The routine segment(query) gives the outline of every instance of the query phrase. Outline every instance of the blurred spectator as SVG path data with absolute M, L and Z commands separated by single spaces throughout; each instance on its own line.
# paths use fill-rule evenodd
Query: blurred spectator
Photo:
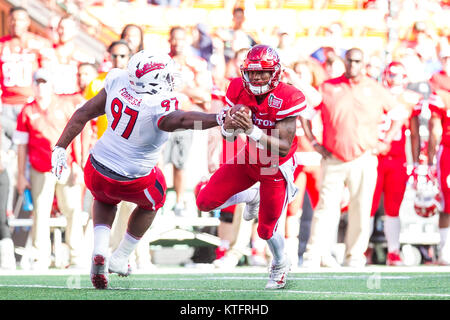
M 11 160 L 5 166 L 7 172 L 10 180 L 10 189 L 7 210 L 13 212 L 13 196 L 15 192 L 17 165 L 16 146 L 12 145 L 12 136 L 16 128 L 17 121 L 17 117 L 23 106 L 33 100 L 32 78 L 33 74 L 44 62 L 48 60 L 52 52 L 51 43 L 46 39 L 36 34 L 29 31 L 31 21 L 28 13 L 26 9 L 22 7 L 12 7 L 9 12 L 8 19 L 8 27 L 9 34 L 0 39 L 0 67 L 1 99 L 1 123 L 5 136 L 3 143 L 3 148 L 13 150 L 8 158 L 4 156 L 5 160 Z
M 298 144 L 295 156 L 298 165 L 294 173 L 294 181 L 299 190 L 294 200 L 288 204 L 285 226 L 286 250 L 294 266 L 299 265 L 299 242 L 300 216 L 304 225 L 311 225 L 312 215 L 306 216 L 309 212 L 303 217 L 302 207 L 305 194 L 311 199 L 311 204 L 313 209 L 316 207 L 319 196 L 320 172 L 320 163 L 321 155 L 315 151 L 313 147 L 305 135 L 302 125 L 298 119 L 296 133 Z M 302 72 L 301 76 L 291 69 L 285 67 L 282 80 L 294 86 L 298 89 L 302 91 L 306 98 L 308 106 L 317 107 L 321 102 L 321 94 L 312 86 L 313 80 L 310 70 Z M 318 141 L 321 141 L 319 134 L 322 128 L 318 117 L 314 116 L 311 120 L 314 125 L 313 131 Z
M 383 62 L 379 56 L 380 55 L 374 54 L 369 57 L 365 67 L 367 76 L 368 76 L 375 80 L 379 82 L 381 81 L 381 79 L 383 68 Z
M 235 55 L 232 60 L 231 58 L 226 65 L 225 76 L 228 82 L 232 79 L 241 76 L 241 73 L 240 68 L 244 60 L 249 49 L 250 48 L 243 48 L 236 51 Z
M 438 224 L 440 237 L 440 241 L 438 247 L 438 263 L 442 265 L 450 265 L 450 247 L 448 237 L 450 222 L 450 191 L 449 180 L 450 172 L 449 168 L 450 158 L 450 92 L 449 88 L 450 76 L 450 52 L 449 48 L 443 48 L 440 53 L 441 62 L 443 67 L 441 71 L 433 76 L 431 82 L 433 91 L 429 100 L 429 107 L 431 112 L 431 116 L 429 120 L 429 130 L 430 134 L 428 144 L 428 175 L 435 176 L 434 172 L 438 172 L 437 177 L 442 199 L 441 200 L 442 207 L 439 213 L 439 220 Z
M 400 227 L 401 227 L 399 214 L 408 180 L 406 146 L 406 130 L 410 128 L 411 134 L 411 150 L 415 150 L 419 145 L 419 123 L 417 117 L 413 117 L 413 110 L 422 97 L 416 92 L 406 89 L 408 81 L 405 68 L 400 62 L 393 61 L 384 69 L 382 82 L 383 86 L 387 88 L 397 101 L 398 105 L 403 105 L 408 115 L 405 120 L 400 131 L 393 138 L 390 144 L 389 149 L 382 153 L 378 154 L 377 181 L 373 199 L 371 214 L 372 227 L 373 225 L 373 220 L 380 203 L 381 196 L 383 193 L 384 221 L 384 232 L 387 242 L 387 246 L 388 252 L 386 260 L 386 265 L 397 266 L 404 265 L 400 255 Z M 383 121 L 379 127 L 379 137 L 382 141 L 385 137 L 385 133 L 391 126 L 391 115 L 388 113 L 383 115 Z M 419 152 L 412 152 L 413 162 L 417 165 L 419 162 Z
M 399 61 L 404 65 L 408 73 L 408 77 L 411 83 L 420 83 L 428 81 L 432 74 L 439 69 L 440 66 L 436 52 L 436 48 L 438 41 L 436 34 L 427 25 L 423 20 L 415 22 L 398 50 L 401 57 Z
M 296 61 L 292 64 L 291 68 L 295 71 L 302 80 L 311 85 L 318 90 L 319 87 L 328 77 L 322 65 L 315 59 L 311 57 L 301 57 Z
M 328 47 L 324 49 L 326 53 L 326 58 L 323 64 L 323 66 L 327 75 L 328 79 L 330 79 L 338 77 L 344 73 L 345 69 L 345 65 L 343 59 L 336 54 L 334 50 L 334 49 Z
M 131 54 L 131 50 L 128 44 L 125 40 L 119 40 L 111 43 L 107 51 L 109 55 L 109 59 L 111 62 L 111 68 L 127 69 L 127 64 Z M 85 96 L 86 100 L 88 100 L 95 96 L 103 87 L 106 76 L 109 70 L 102 72 L 87 86 L 85 92 Z M 102 115 L 96 119 L 96 127 L 98 138 L 103 134 L 107 127 L 107 122 L 106 115 Z
M 181 79 L 175 90 L 180 104 L 179 108 L 183 110 L 203 110 L 208 111 L 211 107 L 211 96 L 213 83 L 211 74 L 207 68 L 207 64 L 205 60 L 192 54 L 189 47 L 186 28 L 176 26 L 171 28 L 169 38 L 170 51 L 169 54 L 175 62 L 177 70 Z M 184 215 L 186 212 L 184 194 L 185 196 L 185 175 L 184 173 L 186 162 L 189 156 L 193 137 L 193 130 L 184 130 L 172 132 L 169 139 L 164 148 L 164 163 L 171 163 L 173 168 L 173 184 L 176 194 L 176 203 L 173 209 L 176 215 Z
M 329 54 L 331 53 L 336 56 L 342 58 L 344 57 L 346 50 L 347 49 L 341 46 L 346 42 L 343 39 L 343 27 L 341 23 L 337 22 L 331 24 L 325 28 L 325 33 L 323 43 L 323 45 L 321 46 L 310 55 L 322 63 L 324 63 L 329 58 Z
M 133 24 L 127 24 L 122 30 L 122 32 L 120 36 L 120 39 L 127 41 L 131 50 L 132 54 L 134 54 L 144 49 L 144 33 L 141 27 L 137 25 Z
M 182 0 L 148 0 L 148 2 L 149 4 L 161 6 L 166 7 L 179 7 Z
M 40 69 L 35 72 L 33 82 L 35 93 L 35 100 L 25 105 L 18 117 L 17 128 L 13 137 L 14 141 L 18 146 L 18 173 L 17 190 L 20 195 L 24 193 L 25 189 L 30 189 L 34 206 L 33 213 L 32 240 L 33 256 L 32 269 L 46 269 L 50 266 L 51 260 L 50 229 L 50 217 L 55 191 L 59 209 L 60 208 L 67 220 L 67 226 L 65 232 L 65 240 L 70 249 L 70 264 L 74 266 L 81 266 L 83 231 L 81 209 L 81 188 L 76 178 L 81 178 L 78 167 L 73 158 L 73 151 L 70 152 L 69 169 L 66 174 L 61 180 L 57 181 L 55 176 L 51 172 L 51 152 L 65 126 L 74 111 L 74 104 L 70 97 L 56 96 L 54 93 L 50 70 Z M 28 159 L 30 166 L 27 170 Z
M 446 46 L 441 49 L 439 54 L 441 65 L 441 70 L 433 75 L 430 80 L 430 84 L 433 89 L 439 89 L 443 90 L 450 91 L 450 83 L 449 79 L 450 71 L 450 46 Z
M 344 265 L 354 267 L 361 267 L 365 265 L 366 261 L 364 254 L 367 248 L 370 235 L 370 214 L 372 199 L 377 177 L 377 159 L 374 153 L 385 152 L 398 127 L 402 114 L 393 117 L 393 123 L 382 142 L 378 140 L 377 126 L 380 121 L 384 110 L 388 111 L 396 108 L 397 103 L 387 90 L 363 73 L 363 52 L 356 47 L 346 52 L 345 65 L 346 69 L 344 74 L 340 77 L 328 80 L 322 84 L 321 91 L 323 100 L 318 108 L 321 112 L 323 127 L 323 145 L 319 144 L 316 139 L 312 141 L 315 150 L 322 155 L 321 169 L 323 174 L 320 189 L 319 203 L 314 213 L 310 237 L 305 255 L 304 266 L 311 267 L 318 267 L 321 263 L 330 266 L 337 265 L 336 261 L 331 255 L 331 238 L 335 236 L 340 216 L 340 205 L 345 187 L 349 187 L 350 199 L 348 210 L 348 222 L 345 240 L 345 252 Z
M 95 64 L 89 63 L 81 63 L 78 65 L 77 80 L 78 85 L 80 92 L 84 94 L 86 89 L 89 85 L 98 75 L 97 67 Z
M 56 94 L 72 94 L 78 92 L 78 83 L 77 76 L 79 64 L 84 62 L 95 63 L 95 58 L 82 51 L 75 41 L 75 39 L 79 32 L 79 27 L 77 22 L 71 15 L 66 15 L 61 18 L 56 28 L 57 34 L 57 40 L 53 45 L 55 55 L 52 59 L 49 66 L 45 66 L 50 69 L 54 78 L 54 89 Z
M 3 134 L 3 130 L 1 130 L 1 124 L 0 126 L 0 270 L 3 269 L 12 270 L 16 269 L 16 261 L 14 251 L 14 245 L 13 241 L 11 237 L 11 233 L 7 218 L 7 207 L 9 191 L 9 178 L 4 165 L 4 151 L 2 147 Z
M 236 51 L 243 48 L 249 48 L 253 46 L 257 43 L 253 37 L 244 29 L 245 15 L 245 11 L 242 7 L 237 7 L 233 9 L 232 27 L 228 29 L 221 29 L 216 32 L 221 37 L 224 42 L 224 51 L 225 61 L 227 62 L 235 56 Z
M 278 38 L 277 51 L 279 54 L 281 60 L 285 66 L 289 66 L 293 64 L 298 58 L 298 51 L 294 45 L 295 39 L 293 34 L 283 29 L 278 29 Z
M 212 68 L 210 59 L 213 53 L 213 45 L 212 38 L 209 33 L 207 25 L 202 23 L 198 23 L 192 30 L 192 42 L 191 46 L 193 51 L 195 55 L 204 59 L 208 64 L 208 69 Z

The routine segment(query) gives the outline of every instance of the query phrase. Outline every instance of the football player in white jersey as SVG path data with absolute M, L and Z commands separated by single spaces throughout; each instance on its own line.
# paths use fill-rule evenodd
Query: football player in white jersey
M 168 55 L 143 50 L 132 56 L 128 64 L 128 70 L 112 69 L 106 77 L 104 89 L 78 109 L 67 124 L 52 153 L 52 171 L 59 178 L 66 165 L 66 148 L 75 137 L 80 133 L 87 122 L 103 114 L 107 116 L 108 126 L 105 132 L 92 149 L 84 170 L 84 177 L 86 185 L 93 194 L 94 247 L 92 257 L 91 280 L 95 288 L 104 289 L 108 287 L 108 272 L 125 276 L 129 274 L 128 257 L 151 224 L 159 208 L 164 204 L 166 193 L 166 184 L 163 174 L 156 165 L 163 145 L 168 139 L 168 133 L 178 129 L 207 129 L 221 124 L 223 117 L 219 114 L 212 114 L 200 112 L 185 112 L 178 109 L 178 101 L 174 92 L 174 76 L 173 61 Z M 129 218 L 127 231 L 117 249 L 109 257 L 108 252 L 111 226 L 114 220 L 117 206 L 120 201 L 129 201 L 138 205 Z

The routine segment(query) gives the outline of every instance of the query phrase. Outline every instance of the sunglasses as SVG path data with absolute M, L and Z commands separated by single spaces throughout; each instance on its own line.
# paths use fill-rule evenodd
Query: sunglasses
M 112 58 L 115 59 L 119 57 L 123 59 L 124 58 L 128 55 L 124 54 L 111 54 Z
M 348 63 L 361 63 L 362 61 L 363 60 L 351 59 L 346 59 Z

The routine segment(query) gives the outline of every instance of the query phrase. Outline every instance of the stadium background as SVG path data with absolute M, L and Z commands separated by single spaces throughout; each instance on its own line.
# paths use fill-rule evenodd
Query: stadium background
M 105 49 L 111 42 L 120 38 L 120 33 L 124 25 L 131 23 L 140 25 L 145 31 L 144 43 L 147 48 L 154 46 L 168 49 L 167 39 L 170 28 L 176 25 L 192 27 L 199 23 L 204 23 L 212 34 L 219 29 L 228 27 L 232 19 L 232 8 L 236 6 L 246 7 L 246 28 L 258 42 L 267 43 L 276 46 L 277 35 L 280 31 L 288 33 L 294 38 L 294 46 L 304 53 L 311 53 L 321 46 L 326 36 L 327 26 L 338 22 L 342 27 L 342 47 L 358 46 L 363 49 L 366 55 L 378 54 L 388 62 L 397 45 L 402 41 L 410 39 L 414 22 L 422 21 L 439 37 L 448 37 L 450 33 L 450 1 L 423 1 L 442 9 L 430 10 L 413 9 L 398 11 L 394 1 L 331 0 L 327 1 L 289 0 L 236 0 L 181 0 L 179 7 L 169 7 L 150 5 L 145 1 L 37 1 L 0 1 L 0 36 L 7 34 L 7 17 L 9 8 L 15 5 L 22 5 L 28 10 L 32 19 L 31 31 L 48 37 L 48 28 L 61 16 L 67 13 L 75 15 L 80 23 L 81 31 L 76 40 L 79 45 L 96 57 L 97 61 L 101 63 L 104 58 Z M 404 230 L 411 224 L 411 233 L 403 233 L 403 242 L 438 243 L 437 216 L 426 221 L 413 215 L 411 201 L 411 194 L 407 191 L 402 209 Z M 207 137 L 200 132 L 195 132 L 192 151 L 187 166 L 193 169 L 186 172 L 187 189 L 193 190 L 202 177 L 207 176 Z M 167 208 L 172 206 L 173 197 L 169 194 Z M 171 180 L 170 170 L 166 170 L 169 185 Z M 418 240 L 417 233 L 423 233 L 424 237 Z M 409 1 L 413 5 L 419 1 Z

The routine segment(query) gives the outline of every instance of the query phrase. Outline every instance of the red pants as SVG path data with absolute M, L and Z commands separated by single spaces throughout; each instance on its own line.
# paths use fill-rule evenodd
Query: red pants
M 450 214 L 450 147 L 445 146 L 441 145 L 438 152 L 437 157 L 437 165 L 438 179 L 442 198 L 443 202 L 443 212 Z
M 384 192 L 384 207 L 386 215 L 392 217 L 398 217 L 402 201 L 403 201 L 405 191 L 408 178 L 406 166 L 406 159 L 403 157 L 378 156 L 377 181 L 373 199 L 371 214 L 372 218 L 374 216 L 379 206 L 380 199 L 383 192 Z
M 260 203 L 258 219 L 259 221 L 257 230 L 260 238 L 266 240 L 271 238 L 277 226 L 279 218 L 287 205 L 286 186 L 286 182 L 282 174 L 279 170 L 273 175 L 267 175 L 261 174 L 261 168 L 255 165 L 245 164 L 224 164 L 213 174 L 208 183 L 200 192 L 197 198 L 197 205 L 200 211 L 210 211 L 224 204 L 231 196 L 247 189 L 259 181 L 260 183 Z
M 147 210 L 156 211 L 163 206 L 166 196 L 166 184 L 165 179 L 161 171 L 158 167 L 154 167 L 149 175 L 129 181 L 118 181 L 105 176 L 100 173 L 93 167 L 89 157 L 84 172 L 84 178 L 86 186 L 92 193 L 94 199 L 105 203 L 115 205 L 122 201 L 128 201 L 136 204 L 141 208 Z

